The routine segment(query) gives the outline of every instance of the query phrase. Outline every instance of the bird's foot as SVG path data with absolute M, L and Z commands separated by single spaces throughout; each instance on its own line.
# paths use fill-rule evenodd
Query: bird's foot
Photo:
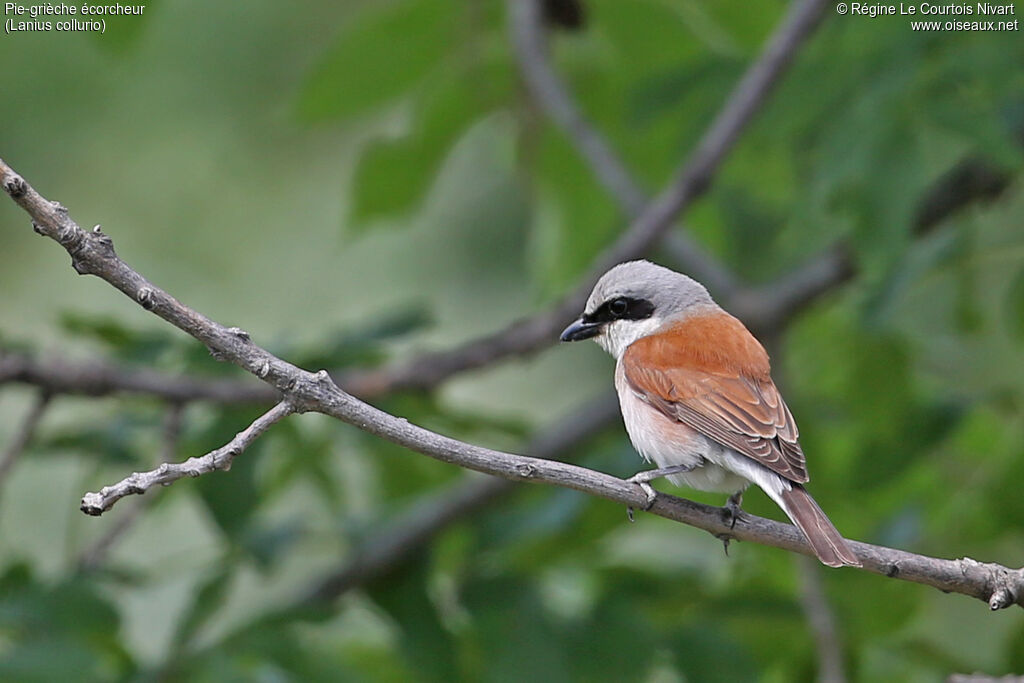
M 730 496 L 722 509 L 725 523 L 729 525 L 730 529 L 735 528 L 736 523 L 741 517 L 743 513 L 741 507 L 743 491 L 738 491 Z
M 731 495 L 722 509 L 723 520 L 728 525 L 730 530 L 735 528 L 736 523 L 743 513 L 741 507 L 743 492 L 742 490 Z M 730 542 L 737 539 L 730 532 L 719 534 L 715 534 L 716 538 L 722 541 L 726 556 L 729 556 L 729 546 Z
M 647 481 L 638 481 L 631 478 L 626 481 L 629 481 L 638 484 L 638 485 L 644 493 L 646 497 L 646 501 L 642 509 L 645 511 L 649 510 L 652 506 L 656 498 L 657 493 Z M 632 506 L 627 506 L 627 514 L 628 518 L 631 523 L 635 522 L 634 509 Z
M 672 474 L 676 474 L 691 471 L 695 466 L 683 465 L 677 465 L 668 467 L 642 471 L 637 473 L 625 481 L 637 484 L 645 494 L 646 499 L 646 503 L 642 509 L 646 511 L 650 509 L 654 503 L 657 493 L 649 482 Z M 627 513 L 630 521 L 634 522 L 633 508 L 628 506 Z
M 737 539 L 730 534 L 726 533 L 722 534 L 715 534 L 715 537 L 720 540 L 723 544 L 724 552 L 726 556 L 729 556 L 729 546 L 730 542 Z

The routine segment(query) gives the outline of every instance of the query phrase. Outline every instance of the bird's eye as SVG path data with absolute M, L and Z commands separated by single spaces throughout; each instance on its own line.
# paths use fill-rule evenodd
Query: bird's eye
M 620 318 L 625 315 L 629 307 L 628 302 L 625 298 L 619 298 L 609 302 L 609 310 L 612 315 L 617 318 Z

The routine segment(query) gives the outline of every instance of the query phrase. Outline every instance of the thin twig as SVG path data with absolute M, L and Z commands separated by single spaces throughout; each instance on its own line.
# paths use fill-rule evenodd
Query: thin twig
M 801 605 L 815 641 L 819 670 L 818 683 L 845 683 L 846 678 L 843 665 L 842 648 L 834 615 L 826 596 L 821 574 L 821 566 L 808 556 L 797 556 L 796 561 Z
M 0 487 L 2 487 L 13 467 L 30 442 L 50 402 L 51 394 L 46 391 L 41 391 L 29 409 L 16 432 L 0 457 Z
M 7 383 L 21 383 L 37 386 L 51 394 L 102 396 L 117 394 L 142 394 L 179 403 L 191 401 L 209 401 L 226 404 L 245 403 L 269 403 L 280 399 L 280 393 L 265 384 L 249 380 L 240 381 L 178 376 L 151 370 L 117 366 L 99 359 L 78 363 L 52 357 L 37 359 L 23 353 L 0 349 L 0 385 Z
M 79 554 L 78 567 L 82 570 L 90 570 L 102 564 L 114 546 L 141 518 L 142 514 L 155 498 L 139 498 L 133 502 L 132 506 L 121 515 L 108 530 L 83 551 Z M 175 460 L 183 426 L 184 404 L 176 403 L 168 407 L 163 426 L 163 439 L 159 462 L 170 463 Z
M 283 400 L 257 419 L 225 445 L 200 457 L 193 457 L 178 464 L 165 462 L 155 469 L 147 472 L 136 472 L 116 484 L 102 488 L 99 492 L 85 494 L 81 503 L 81 510 L 89 515 L 98 516 L 109 509 L 120 499 L 129 495 L 140 495 L 158 485 L 168 485 L 186 476 L 195 477 L 214 471 L 228 471 L 235 458 L 272 425 L 295 411 L 293 404 L 287 400 Z
M 111 238 L 97 230 L 84 232 L 60 205 L 47 201 L 0 159 L 0 185 L 32 218 L 36 231 L 60 243 L 71 256 L 75 271 L 98 276 L 150 311 L 206 344 L 217 358 L 235 363 L 282 391 L 286 398 L 224 447 L 200 459 L 193 458 L 179 465 L 165 465 L 150 473 L 134 475 L 83 499 L 82 509 L 91 514 L 100 514 L 121 497 L 190 474 L 220 469 L 271 424 L 292 412 L 318 411 L 414 451 L 451 464 L 513 480 L 545 483 L 581 491 L 630 507 L 645 508 L 648 498 L 638 485 L 616 477 L 566 463 L 496 451 L 442 436 L 379 410 L 342 391 L 324 370 L 313 374 L 284 361 L 255 344 L 244 331 L 237 328 L 227 328 L 194 311 L 145 279 L 116 255 Z M 983 599 L 993 610 L 1024 603 L 1024 571 L 967 559 L 945 560 L 858 542 L 850 542 L 865 570 Z M 744 517 L 730 529 L 720 509 L 664 494 L 657 496 L 649 508 L 652 513 L 719 534 L 810 555 L 812 551 L 799 531 L 790 525 L 751 516 Z

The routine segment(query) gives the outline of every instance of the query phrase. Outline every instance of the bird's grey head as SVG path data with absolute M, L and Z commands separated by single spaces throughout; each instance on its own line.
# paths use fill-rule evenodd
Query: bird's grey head
M 645 260 L 639 260 L 619 264 L 604 274 L 596 284 L 588 300 L 583 315 L 561 333 L 561 341 L 576 341 L 591 338 L 618 359 L 630 344 L 657 331 L 667 321 L 675 322 L 690 314 L 718 308 L 704 286 L 689 277 Z

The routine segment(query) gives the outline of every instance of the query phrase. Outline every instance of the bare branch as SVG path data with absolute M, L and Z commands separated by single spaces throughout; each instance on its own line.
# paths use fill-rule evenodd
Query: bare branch
M 734 292 L 729 308 L 750 326 L 761 331 L 780 328 L 816 299 L 852 279 L 856 274 L 855 256 L 846 241 L 839 241 L 802 265 L 766 286 L 739 289 Z M 970 205 L 996 200 L 1009 186 L 1013 177 L 1010 173 L 976 157 L 968 157 L 955 165 L 926 189 L 917 204 L 911 232 L 918 238 L 928 235 L 949 218 Z
M 269 403 L 280 399 L 280 393 L 260 382 L 184 377 L 150 370 L 117 366 L 100 359 L 93 359 L 85 363 L 75 363 L 53 357 L 37 360 L 28 355 L 0 349 L 0 385 L 7 383 L 22 383 L 36 386 L 51 394 L 102 396 L 125 393 L 148 395 L 174 402 L 207 401 L 226 404 L 245 403 Z
M 919 235 L 927 233 L 937 225 L 966 206 L 978 202 L 990 201 L 1000 196 L 1010 184 L 1013 175 L 1006 170 L 998 168 L 981 158 L 970 157 L 961 161 L 937 180 L 925 194 L 917 209 L 913 226 L 914 233 Z M 1017 137 L 1024 143 L 1024 128 L 1017 132 Z
M 325 371 L 310 373 L 276 357 L 257 345 L 239 328 L 226 328 L 184 305 L 145 279 L 116 255 L 111 239 L 97 230 L 86 233 L 70 218 L 66 209 L 43 198 L 0 159 L 0 185 L 32 218 L 36 231 L 59 242 L 70 253 L 75 270 L 100 277 L 144 307 L 207 345 L 218 358 L 233 362 L 283 391 L 285 398 L 224 447 L 200 459 L 194 458 L 179 465 L 166 465 L 149 473 L 136 475 L 83 499 L 83 510 L 90 514 L 101 514 L 120 497 L 189 475 L 221 468 L 271 424 L 293 412 L 318 411 L 434 459 L 516 481 L 542 482 L 580 491 L 630 507 L 645 508 L 648 498 L 638 485 L 613 476 L 561 462 L 501 452 L 468 444 L 427 430 L 379 410 L 342 391 Z M 969 560 L 944 560 L 858 542 L 850 542 L 865 570 L 983 599 L 995 610 L 1024 602 L 1024 571 Z M 663 494 L 656 497 L 649 509 L 652 513 L 703 529 L 719 536 L 727 535 L 804 554 L 813 552 L 795 526 L 746 515 L 731 529 L 719 509 Z
M 766 334 L 781 329 L 794 316 L 823 295 L 837 288 L 852 279 L 856 273 L 853 255 L 845 242 L 839 242 L 807 260 L 804 264 L 764 286 L 742 288 L 735 291 L 729 306 L 729 310 L 756 332 Z
M 515 480 L 541 482 L 582 491 L 631 507 L 643 508 L 647 498 L 637 485 L 612 476 L 564 463 L 498 452 L 459 442 L 423 429 L 348 397 L 342 405 L 325 405 L 328 413 L 348 422 L 361 425 L 365 430 L 436 459 Z M 1024 603 L 1024 571 L 968 560 L 944 560 L 858 542 L 850 543 L 867 571 L 934 586 L 945 591 L 958 592 L 987 601 L 993 609 Z M 720 509 L 660 493 L 650 509 L 652 513 L 706 530 L 717 536 L 727 535 L 804 554 L 811 554 L 811 550 L 798 530 L 790 525 L 747 515 L 731 530 Z
M 806 556 L 797 556 L 796 561 L 801 605 L 815 641 L 819 667 L 818 678 L 819 683 L 843 683 L 847 680 L 844 671 L 842 649 L 834 615 L 826 597 L 819 563 Z
M 146 369 L 121 367 L 100 359 L 77 363 L 54 357 L 35 359 L 26 354 L 0 349 L 0 384 L 21 383 L 35 386 L 51 394 L 102 396 L 125 393 L 149 395 L 175 402 L 206 401 L 229 404 L 240 403 L 269 403 L 280 399 L 280 393 L 259 382 L 175 376 Z M 854 257 L 845 242 L 838 242 L 771 283 L 756 287 L 736 287 L 725 293 L 725 306 L 756 331 L 766 333 L 783 327 L 787 321 L 823 295 L 846 283 L 856 275 Z M 995 200 L 1010 186 L 1012 174 L 971 156 L 957 164 L 925 191 L 915 212 L 914 231 L 917 236 L 927 235 L 952 215 L 975 203 Z M 507 353 L 525 353 L 507 330 L 485 339 L 471 349 L 463 346 L 466 356 L 453 355 L 450 364 L 421 369 L 419 381 L 408 386 L 426 388 L 463 369 L 485 365 Z M 351 371 L 340 377 L 339 384 L 354 395 L 369 399 L 398 387 L 390 370 Z M 677 232 L 666 233 L 665 245 L 684 250 L 690 247 L 676 239 Z M 541 320 L 541 327 L 551 324 Z
M 234 459 L 273 424 L 294 412 L 295 408 L 290 401 L 284 400 L 262 415 L 224 446 L 200 457 L 194 457 L 177 464 L 165 462 L 153 470 L 141 473 L 136 472 L 116 484 L 102 488 L 99 492 L 85 494 L 81 503 L 81 510 L 89 515 L 98 516 L 109 509 L 119 500 L 127 495 L 142 494 L 157 485 L 168 485 L 186 476 L 195 477 L 217 470 L 228 471 Z
M 743 130 L 763 104 L 805 40 L 821 22 L 827 3 L 823 0 L 796 0 L 789 7 L 783 19 L 768 40 L 758 58 L 750 66 L 733 90 L 725 104 L 678 173 L 677 178 L 644 212 L 599 260 L 592 274 L 593 280 L 585 284 L 588 291 L 597 277 L 615 264 L 645 253 L 670 225 L 674 219 L 708 189 L 717 170 Z
M 430 539 L 446 525 L 498 498 L 498 493 L 486 493 L 492 486 L 502 492 L 509 490 L 510 485 L 494 483 L 503 480 L 483 480 L 444 492 L 438 498 L 392 524 L 370 544 L 358 553 L 359 558 L 323 582 L 312 594 L 322 597 L 327 594 L 335 595 L 387 570 Z M 823 295 L 849 281 L 855 274 L 854 259 L 845 243 L 837 243 L 790 273 L 763 287 L 739 287 L 730 294 L 728 306 L 751 327 L 769 335 L 780 330 L 790 318 Z M 1003 171 L 1004 181 L 999 183 L 992 181 L 1000 172 L 975 160 L 966 160 L 944 175 L 925 193 L 918 206 L 916 223 L 919 235 L 933 229 L 951 214 L 973 202 L 990 200 L 999 196 L 992 191 L 998 186 L 1006 189 L 1010 177 Z M 953 178 L 958 179 L 957 202 L 949 202 L 947 198 Z M 964 170 L 982 168 L 982 178 L 965 177 Z M 553 457 L 538 447 L 530 447 L 529 451 L 544 457 Z M 823 660 L 822 666 L 823 678 L 831 677 Z M 945 207 L 945 211 L 938 211 L 935 201 Z M 965 187 L 977 190 L 973 193 L 963 191 Z M 677 233 L 665 235 L 670 239 Z
M 579 312 L 594 281 L 604 270 L 620 261 L 641 256 L 693 200 L 704 192 L 723 158 L 783 72 L 796 50 L 820 20 L 820 0 L 805 0 L 794 5 L 761 54 L 746 73 L 680 173 L 678 182 L 642 212 L 614 246 L 601 258 L 587 281 L 553 308 L 516 322 L 504 329 L 445 351 L 428 353 L 381 369 L 348 372 L 339 378 L 341 385 L 357 396 L 370 397 L 400 389 L 428 389 L 458 373 L 482 367 L 506 357 L 531 353 L 552 343 L 560 329 Z M 170 377 L 150 371 L 136 371 L 123 375 L 101 365 L 92 372 L 69 366 L 52 370 L 14 354 L 0 354 L 0 381 L 18 381 L 52 387 L 55 392 L 101 395 L 115 391 L 147 393 L 173 400 L 212 400 L 222 402 L 267 402 L 278 399 L 272 390 L 257 387 L 242 387 L 233 383 Z M 691 272 L 720 291 L 731 285 L 729 278 L 700 270 L 702 263 L 712 263 L 696 243 L 683 239 Z M 176 325 L 165 314 L 179 314 L 172 299 L 170 309 L 161 314 L 149 293 L 158 291 L 145 281 L 132 283 L 142 298 L 136 301 Z M 81 246 L 70 242 L 74 233 L 68 232 L 64 236 L 50 235 L 69 249 L 77 270 L 80 266 L 72 249 Z M 57 218 L 63 207 L 39 205 L 40 210 Z M 233 332 L 218 325 L 217 336 L 222 338 Z M 607 157 L 622 168 L 606 144 Z M 17 189 L 17 175 L 10 172 L 13 191 Z M 252 360 L 261 364 L 270 360 L 263 357 Z M 113 284 L 123 291 L 128 283 Z
M 551 119 L 564 130 L 591 168 L 598 180 L 631 217 L 638 215 L 646 208 L 648 198 L 607 142 L 588 120 L 583 116 L 568 89 L 550 65 L 541 5 L 537 0 L 509 0 L 506 4 L 512 41 L 515 46 L 523 78 L 534 99 Z
M 51 394 L 43 390 L 38 396 L 23 419 L 19 428 L 0 457 L 0 486 L 2 486 L 13 467 L 33 437 L 37 427 L 50 402 Z
M 598 131 L 580 111 L 567 86 L 553 69 L 545 42 L 546 34 L 541 8 L 536 0 L 507 0 L 513 44 L 516 48 L 521 72 L 533 98 L 553 121 L 560 126 L 588 163 L 594 174 L 630 219 L 637 219 L 650 203 L 647 194 L 635 181 L 625 165 Z M 671 232 L 671 240 L 682 267 L 714 291 L 724 293 L 736 286 L 735 276 L 684 232 Z
M 116 543 L 134 526 L 154 498 L 139 498 L 105 533 L 79 554 L 78 565 L 80 569 L 87 570 L 97 567 L 102 563 Z M 184 404 L 178 403 L 168 407 L 163 426 L 163 444 L 159 460 L 162 463 L 169 463 L 175 460 L 183 424 Z
M 643 256 L 685 210 L 707 190 L 722 161 L 782 75 L 799 48 L 821 20 L 826 3 L 822 0 L 796 0 L 756 60 L 748 69 L 672 183 L 636 217 L 615 243 L 599 256 L 589 274 L 574 291 L 550 309 L 517 321 L 500 331 L 468 342 L 447 351 L 429 353 L 384 369 L 346 376 L 342 383 L 359 395 L 409 388 L 422 389 L 432 387 L 456 373 L 481 367 L 508 356 L 528 354 L 551 344 L 565 324 L 578 314 L 598 277 L 615 264 Z

